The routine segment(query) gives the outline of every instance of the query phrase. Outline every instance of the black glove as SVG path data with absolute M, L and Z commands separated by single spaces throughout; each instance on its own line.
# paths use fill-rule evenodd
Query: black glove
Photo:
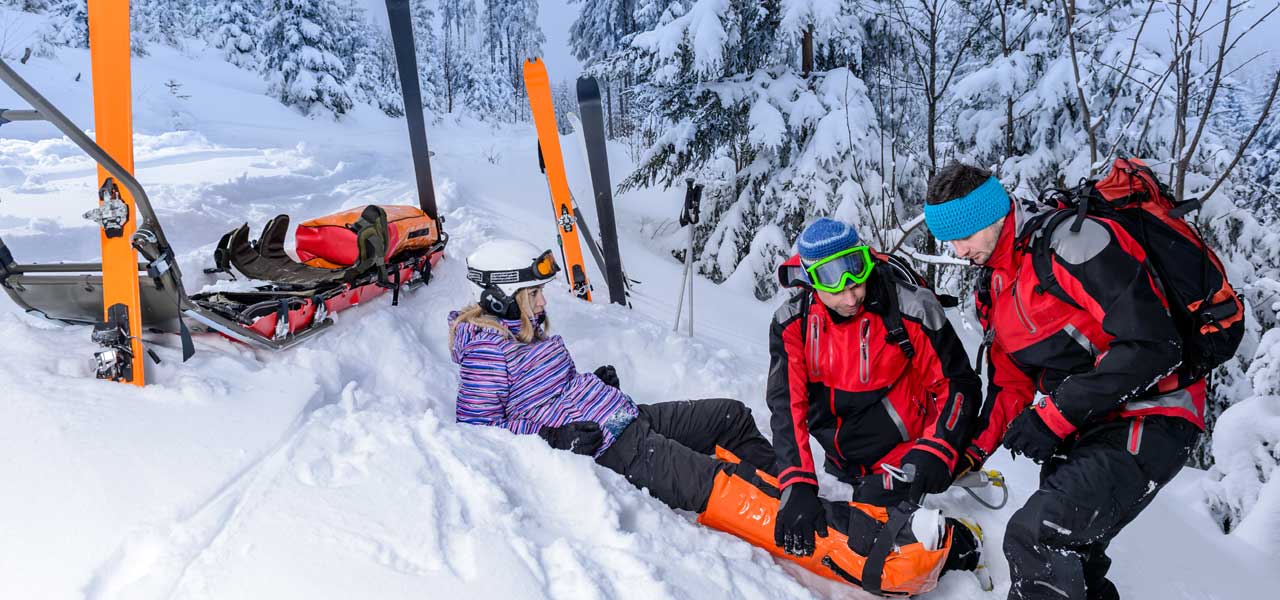
M 967 473 L 980 470 L 983 464 L 981 459 L 976 455 L 974 450 L 962 453 L 956 464 L 953 474 L 953 481 L 963 476 Z
M 1022 454 L 1040 464 L 1052 457 L 1055 450 L 1062 441 L 1044 422 L 1032 408 L 1028 407 L 1020 412 L 1011 423 L 1003 439 L 1003 445 L 1016 454 Z
M 576 454 L 593 455 L 599 448 L 603 442 L 603 433 L 598 423 L 590 421 L 578 421 L 555 427 L 543 427 L 538 433 L 551 447 L 561 450 L 568 450 Z
M 943 492 L 949 487 L 952 481 L 951 471 L 941 459 L 926 450 L 912 449 L 905 454 L 900 464 L 905 469 L 910 465 L 914 467 L 914 478 L 909 484 L 908 499 L 917 505 L 926 494 Z
M 775 523 L 775 544 L 790 555 L 802 557 L 812 555 L 815 549 L 815 533 L 826 538 L 828 528 L 825 516 L 825 508 L 818 496 L 818 486 L 805 483 L 796 483 L 786 488 L 783 492 Z
M 614 365 L 603 365 L 595 370 L 594 373 L 602 382 L 609 386 L 620 390 L 620 383 Z

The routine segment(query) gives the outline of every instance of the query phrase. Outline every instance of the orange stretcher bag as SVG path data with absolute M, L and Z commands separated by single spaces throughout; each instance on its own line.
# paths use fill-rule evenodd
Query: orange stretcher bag
M 360 251 L 354 226 L 366 207 L 362 206 L 331 215 L 309 220 L 300 224 L 295 231 L 297 253 L 299 261 L 310 266 L 326 268 L 344 268 L 355 264 L 359 260 Z M 438 240 L 439 236 L 435 220 L 416 207 L 401 205 L 382 205 L 387 217 L 388 229 L 387 260 L 404 251 L 428 248 Z
M 761 471 L 748 469 L 734 455 L 717 447 L 717 458 L 736 464 L 736 468 L 717 473 L 706 509 L 697 519 L 700 524 L 728 533 L 766 550 L 775 556 L 794 562 L 823 577 L 853 585 L 883 596 L 909 596 L 928 592 L 935 588 L 952 543 L 952 533 L 949 528 L 941 547 L 931 551 L 918 542 L 901 545 L 877 543 L 866 557 L 850 549 L 848 528 L 853 521 L 843 509 L 860 512 L 882 524 L 889 524 L 890 514 L 885 508 L 861 503 L 831 503 L 831 507 L 847 517 L 830 519 L 827 536 L 815 538 L 815 552 L 806 558 L 788 555 L 774 543 L 774 528 L 780 493 L 775 478 Z

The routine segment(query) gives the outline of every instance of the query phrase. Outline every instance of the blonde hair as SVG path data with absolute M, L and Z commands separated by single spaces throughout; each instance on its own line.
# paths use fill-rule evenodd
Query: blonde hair
M 520 311 L 520 329 L 518 334 L 514 334 L 496 317 L 488 313 L 477 303 L 469 305 L 460 310 L 458 317 L 451 323 L 450 334 L 450 340 L 456 336 L 456 330 L 460 323 L 470 323 L 477 326 L 494 330 L 508 340 L 514 340 L 525 343 L 546 339 L 550 328 L 549 318 L 544 315 L 540 326 L 532 320 L 534 315 L 529 291 L 535 287 L 529 287 L 518 290 L 515 294 L 515 298 Z

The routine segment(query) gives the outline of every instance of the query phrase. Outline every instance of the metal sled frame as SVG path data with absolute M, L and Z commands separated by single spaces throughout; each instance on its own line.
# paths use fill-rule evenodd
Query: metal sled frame
M 275 350 L 289 348 L 324 331 L 332 323 L 325 302 L 343 294 L 354 294 L 359 303 L 360 290 L 377 286 L 377 282 L 362 279 L 318 290 L 304 299 L 312 303 L 309 324 L 299 331 L 289 326 L 291 312 L 286 308 L 276 319 L 272 333 L 266 334 L 210 308 L 209 303 L 188 296 L 183 286 L 181 274 L 170 246 L 142 185 L 101 147 L 11 68 L 4 60 L 0 58 L 0 79 L 32 107 L 28 110 L 0 110 L 0 125 L 20 121 L 43 121 L 52 124 L 130 192 L 136 203 L 137 229 L 131 240 L 143 260 L 139 265 L 144 327 L 148 331 L 181 332 L 183 317 L 198 323 L 208 329 L 245 343 Z M 102 263 L 19 264 L 0 238 L 0 285 L 19 307 L 49 319 L 71 324 L 94 324 L 100 322 L 102 314 Z M 448 237 L 437 227 L 440 237 L 436 244 L 418 256 L 410 258 L 418 268 L 408 271 L 411 277 L 401 280 L 411 290 L 426 283 L 423 277 L 431 267 L 441 256 Z M 405 259 L 388 266 L 406 269 Z M 440 222 L 433 209 L 427 214 Z M 306 292 L 295 292 L 295 296 L 303 298 Z M 383 292 L 362 294 L 368 298 Z

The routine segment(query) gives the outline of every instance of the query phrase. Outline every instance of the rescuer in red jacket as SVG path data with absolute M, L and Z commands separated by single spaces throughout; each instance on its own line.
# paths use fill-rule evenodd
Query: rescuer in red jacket
M 963 460 L 979 466 L 999 444 L 1042 464 L 1040 487 L 1008 523 L 1004 545 L 1012 577 L 1011 599 L 1110 600 L 1120 598 L 1114 585 L 1104 577 L 1111 563 L 1105 552 L 1110 541 L 1151 502 L 1155 495 L 1181 468 L 1204 425 L 1205 380 L 1181 369 L 1182 341 L 1157 281 L 1150 273 L 1144 248 L 1116 222 L 1089 215 L 1077 228 L 1062 226 L 1047 232 L 1052 273 L 1072 304 L 1047 291 L 1049 285 L 1038 277 L 1027 239 L 1042 232 L 1020 218 L 1003 186 L 989 171 L 954 163 L 940 170 L 929 182 L 925 211 L 927 225 L 939 240 L 951 241 L 957 255 L 984 267 L 978 288 L 977 309 L 986 329 L 988 390 L 973 442 Z
M 951 484 L 958 460 L 969 443 L 972 422 L 980 407 L 980 382 L 936 295 L 873 252 L 848 224 L 823 217 L 806 227 L 797 241 L 799 255 L 782 266 L 783 285 L 797 285 L 801 288 L 775 312 L 770 329 L 770 366 L 767 388 L 779 484 L 783 492 L 775 533 L 778 545 L 801 556 L 813 547 L 814 531 L 826 531 L 809 437 L 815 437 L 825 450 L 827 470 L 855 487 L 854 501 L 893 507 L 904 501 L 916 504 L 925 494 L 944 491 Z

